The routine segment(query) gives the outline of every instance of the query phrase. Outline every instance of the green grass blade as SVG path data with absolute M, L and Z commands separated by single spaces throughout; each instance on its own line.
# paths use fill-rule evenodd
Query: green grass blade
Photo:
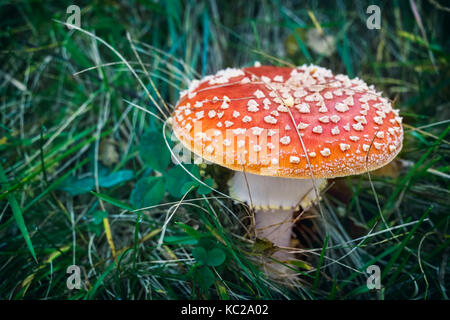
M 21 209 L 13 193 L 8 193 L 7 198 L 13 212 L 14 217 L 21 232 L 23 236 L 29 250 L 34 260 L 38 263 L 34 248 L 31 241 L 22 213 Z M 6 176 L 2 165 L 0 163 L 0 183 L 5 186 L 4 190 L 8 190 L 8 181 Z

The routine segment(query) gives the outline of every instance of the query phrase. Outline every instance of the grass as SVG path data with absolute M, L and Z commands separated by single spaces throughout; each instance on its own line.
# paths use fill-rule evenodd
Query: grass
M 141 1 L 80 2 L 82 30 L 69 30 L 60 22 L 66 22 L 68 2 L 5 1 L 1 4 L 0 133 L 0 299 L 448 299 L 450 241 L 449 236 L 450 39 L 444 25 L 450 12 L 437 1 L 391 1 L 377 4 L 381 7 L 381 30 L 366 29 L 366 3 L 341 1 L 310 1 L 306 5 L 290 1 L 269 1 L 239 2 L 173 0 L 161 2 Z M 228 198 L 227 181 L 231 173 L 217 166 L 193 165 L 180 166 L 172 162 L 169 148 L 176 148 L 169 127 L 162 124 L 190 80 L 229 67 L 251 66 L 255 61 L 277 65 L 313 63 L 366 80 L 392 99 L 404 118 L 405 142 L 400 157 L 380 173 L 332 180 L 321 204 L 325 219 L 320 220 L 314 207 L 296 225 L 298 260 L 294 263 L 301 275 L 287 286 L 264 275 L 257 262 L 272 252 L 271 244 L 252 238 L 248 208 Z M 333 49 L 321 54 L 311 46 L 311 29 L 320 29 L 333 40 Z M 80 290 L 67 290 L 67 268 L 75 263 L 81 270 L 82 285 Z M 368 290 L 366 267 L 375 264 L 381 268 L 381 290 Z

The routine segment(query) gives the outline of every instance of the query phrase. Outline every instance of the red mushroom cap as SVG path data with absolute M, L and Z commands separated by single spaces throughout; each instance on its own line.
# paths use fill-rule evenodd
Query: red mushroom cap
M 232 169 L 264 175 L 297 178 L 311 178 L 311 170 L 316 178 L 327 178 L 357 174 L 382 167 L 394 159 L 401 149 L 403 137 L 402 120 L 398 111 L 392 108 L 390 101 L 359 78 L 351 79 L 343 74 L 333 75 L 331 71 L 322 67 L 305 65 L 296 68 L 263 66 L 240 69 L 226 69 L 192 82 L 188 90 L 182 93 L 172 119 L 174 133 L 186 147 L 207 160 Z

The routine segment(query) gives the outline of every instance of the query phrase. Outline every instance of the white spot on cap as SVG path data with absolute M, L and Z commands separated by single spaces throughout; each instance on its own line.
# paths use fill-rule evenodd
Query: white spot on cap
M 363 116 L 358 116 L 358 115 L 354 117 L 354 120 L 363 124 L 367 124 L 366 118 Z
M 291 138 L 288 136 L 282 136 L 284 137 L 280 138 L 280 142 L 285 145 L 289 144 L 291 142 Z
M 325 99 L 332 99 L 333 97 L 332 93 L 329 91 L 327 92 L 323 95 Z
M 296 164 L 300 163 L 300 158 L 296 156 L 290 156 L 290 163 L 292 163 Z
M 333 123 L 337 123 L 340 119 L 341 118 L 337 115 L 332 115 L 331 117 L 330 115 L 330 119 Z
M 369 152 L 370 146 L 366 144 L 365 144 L 362 145 L 363 151 L 367 152 L 368 150 Z
M 352 96 L 350 96 L 345 99 L 343 101 L 344 104 L 352 106 L 354 105 L 354 101 Z
M 312 130 L 312 132 L 319 134 L 321 134 L 323 131 L 322 127 L 319 125 L 317 126 L 315 126 Z
M 325 148 L 319 152 L 323 155 L 322 156 L 326 157 L 330 155 L 331 153 L 330 149 L 328 148 Z
M 319 121 L 323 123 L 329 123 L 329 117 L 327 116 L 323 116 L 319 118 Z
M 328 111 L 328 110 L 325 105 L 324 105 L 317 110 L 321 113 L 327 113 Z
M 348 106 L 346 104 L 340 103 L 339 102 L 335 104 L 335 109 L 339 112 L 345 112 L 349 110 Z
M 373 118 L 374 122 L 380 125 L 384 124 L 383 123 L 383 121 L 382 117 L 378 117 L 380 116 L 376 117 Z
M 253 135 L 260 135 L 262 133 L 264 129 L 259 127 L 253 127 L 251 128 Z
M 309 124 L 300 122 L 297 126 L 297 128 L 301 130 L 306 128 L 310 125 Z
M 283 82 L 283 77 L 280 75 L 278 75 L 274 77 L 274 81 L 279 82 Z
M 251 117 L 246 115 L 246 116 L 243 117 L 242 120 L 244 123 L 250 122 L 252 119 Z
M 277 123 L 277 119 L 272 116 L 268 115 L 269 116 L 265 116 L 264 119 L 265 122 L 271 124 L 275 124 Z
M 316 157 L 316 153 L 315 152 L 311 152 L 307 155 L 309 155 L 309 157 Z
M 221 108 L 224 109 L 230 108 L 229 107 L 229 103 L 228 103 L 225 101 L 223 101 L 222 105 L 221 103 Z
M 269 129 L 268 134 L 269 137 L 271 137 L 277 133 L 277 130 L 273 129 Z
M 355 142 L 359 140 L 360 138 L 357 136 L 349 136 L 349 138 L 351 141 L 355 141 Z
M 298 90 L 295 90 L 293 95 L 295 96 L 293 97 L 299 98 L 303 97 L 308 94 L 307 93 L 305 90 L 301 89 L 296 89 Z
M 382 148 L 383 144 L 384 143 L 380 143 L 374 142 L 373 144 L 376 149 L 379 150 Z
M 216 111 L 212 110 L 211 109 L 208 113 L 208 117 L 210 118 L 214 118 L 216 115 Z
M 390 152 L 394 152 L 396 149 L 395 145 L 389 145 L 389 150 Z
M 310 113 L 310 108 L 308 104 L 306 103 L 302 103 L 297 105 L 294 107 L 298 109 L 300 113 Z
M 233 111 L 232 115 L 235 119 L 236 118 L 240 116 L 240 114 L 236 109 L 235 111 Z
M 254 94 L 258 99 L 266 97 L 265 96 L 265 95 L 262 91 L 258 89 L 258 90 L 255 91 Z
M 376 137 L 379 138 L 384 138 L 384 132 L 382 131 L 380 131 L 376 133 Z
M 217 115 L 219 119 L 222 118 L 223 114 L 224 116 L 224 111 L 220 112 L 218 112 Z
M 203 102 L 199 101 L 197 101 L 194 105 L 194 107 L 199 108 L 203 106 Z
M 228 121 L 225 121 L 225 125 L 227 128 L 232 126 L 234 123 L 230 121 L 226 120 Z
M 251 112 L 255 112 L 259 111 L 259 107 L 258 109 L 259 104 L 255 101 L 256 100 L 250 99 L 247 104 L 248 108 L 248 111 Z
M 281 112 L 288 112 L 288 108 L 287 107 L 283 105 L 279 105 L 277 108 L 278 111 Z
M 332 135 L 338 135 L 340 132 L 339 128 L 336 126 L 332 128 L 331 131 Z
M 344 151 L 345 151 L 350 149 L 350 145 L 349 144 L 341 143 L 339 145 L 341 150 Z
M 357 123 L 352 125 L 353 129 L 357 131 L 363 131 L 364 127 L 363 126 L 360 122 Z
M 204 111 L 199 111 L 201 112 L 196 112 L 195 114 L 197 119 L 199 120 L 203 118 L 204 116 Z

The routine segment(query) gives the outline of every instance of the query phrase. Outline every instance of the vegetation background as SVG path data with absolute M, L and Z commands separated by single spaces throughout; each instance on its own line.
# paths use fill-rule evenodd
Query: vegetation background
M 192 1 L 97 0 L 85 1 L 2 1 L 0 7 L 0 299 L 448 299 L 449 279 L 450 73 L 449 7 L 439 0 L 347 1 Z M 193 180 L 184 169 L 226 195 L 229 171 L 215 166 L 173 164 L 166 141 L 173 147 L 169 126 L 163 133 L 162 122 L 176 104 L 180 90 L 185 89 L 189 81 L 225 68 L 252 65 L 256 60 L 264 64 L 285 65 L 317 64 L 365 80 L 394 100 L 404 119 L 405 145 L 397 160 L 377 173 L 332 180 L 322 202 L 323 220 L 312 207 L 296 224 L 298 259 L 293 265 L 301 274 L 287 285 L 265 276 L 257 262 L 275 249 L 256 239 L 248 231 L 249 209 Z M 70 30 L 61 23 L 68 19 L 66 8 L 74 3 L 81 8 L 81 30 Z M 374 263 L 381 268 L 381 290 L 368 290 L 366 267 Z M 368 30 L 366 7 L 374 4 L 381 8 L 381 29 Z M 67 289 L 67 267 L 76 264 L 81 270 L 81 289 Z

